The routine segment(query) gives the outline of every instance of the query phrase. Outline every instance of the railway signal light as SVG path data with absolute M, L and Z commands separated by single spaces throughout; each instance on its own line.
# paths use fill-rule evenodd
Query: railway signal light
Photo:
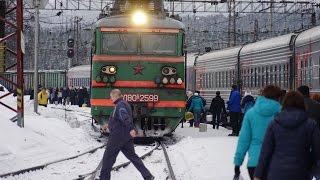
M 67 54 L 68 58 L 73 58 L 74 56 L 74 50 L 72 49 L 68 49 Z
M 68 58 L 73 58 L 74 56 L 74 39 L 70 38 L 69 38 L 67 42 L 68 50 L 67 49 L 67 54 Z

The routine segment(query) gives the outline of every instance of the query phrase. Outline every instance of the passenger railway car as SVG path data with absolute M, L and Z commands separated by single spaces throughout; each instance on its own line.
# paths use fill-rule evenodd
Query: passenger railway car
M 109 96 L 111 90 L 116 88 L 122 91 L 124 99 L 129 102 L 133 110 L 134 123 L 140 135 L 151 137 L 160 137 L 166 134 L 170 134 L 176 127 L 184 115 L 185 99 L 185 62 L 183 46 L 184 42 L 184 25 L 179 21 L 172 18 L 166 17 L 163 8 L 163 1 L 155 0 L 136 1 L 129 0 L 125 1 L 115 1 L 113 9 L 110 15 L 101 19 L 96 22 L 94 38 L 94 52 L 92 62 L 92 77 L 91 112 L 93 117 L 98 123 L 102 125 L 107 121 L 114 106 Z
M 194 68 L 193 72 L 188 70 L 187 74 L 194 74 L 196 78 L 195 83 L 188 79 L 188 83 L 194 83 L 196 87 L 207 100 L 211 100 L 215 95 L 215 91 L 221 91 L 222 96 L 227 100 L 233 83 L 239 86 L 242 93 L 246 92 L 250 92 L 254 95 L 258 95 L 260 90 L 267 85 L 272 84 L 277 85 L 286 90 L 295 89 L 301 85 L 308 85 L 312 92 L 320 92 L 319 68 L 320 60 L 320 27 L 319 26 L 297 33 L 293 33 L 240 46 L 208 53 L 194 57 L 191 56 L 187 61 L 194 61 L 195 65 L 187 68 Z
M 48 88 L 51 87 L 53 88 L 58 87 L 66 87 L 66 74 L 67 74 L 65 70 L 40 70 L 38 74 L 38 76 L 39 84 L 43 86 Z M 33 88 L 34 71 L 30 71 L 26 70 L 28 71 L 24 71 L 24 83 L 25 93 L 27 93 L 27 90 Z M 16 82 L 17 77 L 17 73 L 13 71 L 9 71 L 2 74 L 4 77 L 14 82 Z M 9 91 L 13 91 L 15 87 L 10 83 L 7 82 L 2 79 L 0 79 L 0 84 L 1 84 L 6 87 Z
M 71 87 L 84 87 L 82 86 L 89 88 L 91 87 L 91 65 L 81 65 L 79 66 L 73 67 L 68 70 L 67 77 L 68 86 Z

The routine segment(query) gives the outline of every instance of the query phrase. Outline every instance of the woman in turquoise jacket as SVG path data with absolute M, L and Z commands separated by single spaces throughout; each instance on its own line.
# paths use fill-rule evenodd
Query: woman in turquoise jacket
M 248 162 L 247 166 L 251 180 L 253 180 L 254 172 L 259 160 L 260 151 L 265 133 L 267 128 L 269 124 L 273 119 L 276 114 L 280 112 L 281 106 L 279 102 L 279 98 L 281 97 L 281 89 L 276 86 L 270 85 L 265 87 L 262 93 L 262 96 L 258 97 L 254 106 L 245 114 L 242 126 L 240 132 L 237 147 L 235 154 L 234 160 L 235 168 L 235 177 L 239 177 L 240 173 L 240 167 L 242 164 L 246 154 L 248 151 Z
M 193 112 L 194 116 L 195 123 L 195 127 L 199 127 L 201 116 L 201 112 L 204 112 L 205 108 L 201 97 L 200 97 L 198 93 L 194 93 L 194 96 L 192 98 L 191 104 L 188 110 L 188 111 Z

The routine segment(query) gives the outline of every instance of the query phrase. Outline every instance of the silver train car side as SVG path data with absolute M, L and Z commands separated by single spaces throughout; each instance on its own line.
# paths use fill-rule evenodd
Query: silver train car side
M 81 65 L 69 69 L 68 71 L 67 78 L 68 86 L 71 87 L 71 86 L 76 87 L 82 87 L 84 86 L 88 88 L 91 87 L 91 66 L 89 65 Z
M 59 87 L 65 87 L 66 85 L 66 74 L 67 74 L 65 70 L 40 70 L 38 74 L 38 78 L 39 82 L 38 84 L 48 88 L 50 87 L 54 88 Z M 24 85 L 25 93 L 27 93 L 29 89 L 32 89 L 33 87 L 34 72 L 32 71 L 24 71 Z M 13 71 L 9 71 L 2 74 L 4 77 L 16 83 L 17 75 L 17 73 Z M 0 84 L 7 88 L 10 92 L 11 91 L 15 90 L 15 86 L 10 83 L 5 81 L 2 79 L 0 79 Z
M 245 92 L 250 92 L 254 95 L 258 95 L 261 89 L 267 85 L 272 84 L 279 86 L 283 89 L 287 90 L 291 89 L 295 89 L 301 85 L 308 85 L 312 92 L 320 92 L 320 25 L 311 29 L 298 33 L 293 33 L 253 43 L 227 49 L 216 51 L 196 56 L 189 55 L 188 60 L 189 64 L 187 73 L 188 77 L 194 75 L 195 79 L 188 79 L 188 84 L 191 83 L 196 88 L 193 90 L 200 90 L 203 97 L 209 102 L 215 95 L 215 91 L 220 91 L 224 98 L 228 99 L 232 84 L 236 84 L 240 88 L 242 95 Z

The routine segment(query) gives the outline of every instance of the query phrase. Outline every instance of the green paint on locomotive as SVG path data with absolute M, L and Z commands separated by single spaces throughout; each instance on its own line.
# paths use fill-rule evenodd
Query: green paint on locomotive
M 150 18 L 151 22 L 146 29 L 176 29 L 178 33 L 134 32 L 101 32 L 101 28 L 121 28 L 125 27 L 132 28 L 128 21 L 128 16 L 117 16 L 102 19 L 98 21 L 95 33 L 95 50 L 94 55 L 99 56 L 99 60 L 95 61 L 95 56 L 92 65 L 92 80 L 96 83 L 104 83 L 103 77 L 111 77 L 115 78 L 115 82 L 122 81 L 128 82 L 133 81 L 153 82 L 156 85 L 155 79 L 165 77 L 162 73 L 162 67 L 174 67 L 177 71 L 175 75 L 168 77 L 174 77 L 175 79 L 180 78 L 185 82 L 185 66 L 184 62 L 175 63 L 173 62 L 162 62 L 152 61 L 152 58 L 179 58 L 183 59 L 183 48 L 184 38 L 183 23 L 169 18 L 160 18 L 156 17 Z M 172 132 L 178 124 L 183 116 L 185 111 L 184 107 L 148 107 L 146 110 L 147 102 L 141 103 L 133 103 L 134 109 L 135 125 L 140 130 L 151 131 L 155 134 L 146 134 L 149 136 L 161 136 Z M 184 102 L 186 99 L 184 88 L 177 89 L 162 87 L 149 87 L 139 88 L 135 87 L 129 88 L 119 88 L 123 94 L 155 94 L 159 95 L 159 101 L 174 102 Z M 143 53 L 142 44 L 143 38 L 154 35 L 162 35 L 166 36 L 167 34 L 176 39 L 173 40 L 175 49 L 174 53 L 161 53 L 155 54 L 147 53 Z M 121 51 L 107 51 L 103 42 L 110 37 L 122 36 L 118 34 L 134 35 L 137 44 L 137 49 L 132 53 Z M 91 108 L 91 112 L 95 120 L 100 124 L 104 124 L 107 120 L 113 108 L 109 104 L 103 107 L 103 103 L 97 106 L 93 103 Z M 91 100 L 109 100 L 110 91 L 116 87 L 105 87 L 92 86 Z M 101 72 L 103 66 L 115 66 L 117 71 L 114 75 L 107 75 Z M 144 117 L 147 115 L 146 119 L 141 119 L 140 115 L 136 116 L 135 113 L 139 112 L 135 108 L 141 108 L 148 112 L 140 114 Z M 136 74 L 134 67 L 138 65 L 143 66 L 142 74 Z M 110 61 L 110 57 L 120 57 L 120 54 L 122 58 L 129 57 L 127 62 L 124 58 L 120 61 Z M 130 56 L 141 57 L 141 61 L 137 60 L 133 61 L 129 60 Z M 108 61 L 103 61 L 103 57 L 109 57 Z M 148 57 L 148 61 L 142 59 Z M 109 85 L 114 83 L 109 83 Z

